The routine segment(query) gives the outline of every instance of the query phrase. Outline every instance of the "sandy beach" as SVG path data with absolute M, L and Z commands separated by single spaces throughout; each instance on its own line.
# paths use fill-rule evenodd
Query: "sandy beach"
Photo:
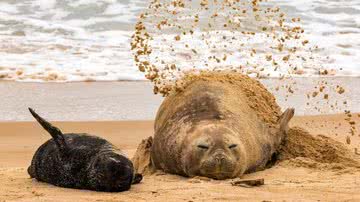
M 242 178 L 249 179 L 265 178 L 265 186 L 253 188 L 236 187 L 231 185 L 231 180 L 220 181 L 197 178 L 191 179 L 178 176 L 159 173 L 155 175 L 145 177 L 141 184 L 133 186 L 130 191 L 119 193 L 106 193 L 60 188 L 30 179 L 26 170 L 36 149 L 50 137 L 37 123 L 31 121 L 8 121 L 0 123 L 1 138 L 0 147 L 0 201 L 146 201 L 222 201 L 226 200 L 233 201 L 347 201 L 360 201 L 359 191 L 360 187 L 360 170 L 353 169 L 331 170 L 326 170 L 315 168 L 296 167 L 284 163 L 267 170 L 247 175 Z M 53 122 L 65 132 L 85 132 L 104 137 L 132 157 L 140 141 L 153 134 L 153 121 L 124 121 L 115 120 L 111 121 L 67 121 Z M 350 125 L 344 120 L 345 116 L 341 114 L 332 115 L 298 116 L 292 120 L 291 125 L 305 128 L 312 134 L 321 134 L 332 138 L 346 144 L 346 138 L 349 134 Z M 360 149 L 360 134 L 355 134 L 347 146 L 355 154 L 355 148 Z M 84 107 L 98 104 L 99 100 L 92 100 L 93 95 L 88 91 L 84 91 L 88 93 L 77 94 L 84 99 L 88 98 Z M 73 104 L 59 102 L 53 113 L 59 110 L 62 105 L 67 110 Z M 38 106 L 43 110 L 51 107 L 50 103 L 46 106 L 40 104 L 47 101 L 38 99 Z M 360 121 L 359 114 L 353 114 L 356 127 L 360 128 Z M 132 102 L 133 106 L 141 106 L 141 99 L 134 95 L 137 99 Z M 131 103 L 131 97 L 121 97 L 126 102 Z M 39 92 L 46 92 L 46 86 L 56 84 L 46 84 Z M 153 101 L 154 110 L 161 99 Z M 44 110 L 44 118 L 52 114 Z M 140 89 L 145 92 L 144 88 L 132 88 L 138 93 Z M 150 117 L 157 111 L 153 111 L 145 116 Z M 20 114 L 20 110 L 27 112 L 22 109 L 18 109 L 13 113 Z M 54 116 L 50 119 L 59 119 L 59 116 Z M 141 108 L 145 108 L 149 104 L 144 104 Z M 99 108 L 92 111 L 101 110 L 101 104 Z M 64 113 L 62 118 L 67 116 L 63 109 Z M 23 84 L 8 84 L 12 85 L 25 85 Z M 66 84 L 59 88 L 65 88 Z M 87 114 L 83 111 L 82 116 Z M 93 93 L 98 94 L 98 90 Z
M 360 200 L 359 190 L 360 186 L 360 171 L 348 170 L 336 171 L 328 171 L 298 167 L 276 166 L 270 169 L 244 176 L 247 179 L 265 178 L 265 186 L 254 188 L 232 187 L 229 180 L 223 181 L 196 179 L 189 179 L 172 175 L 162 175 L 147 176 L 141 184 L 132 187 L 130 191 L 119 193 L 101 193 L 89 191 L 60 188 L 30 179 L 26 170 L 37 147 L 50 137 L 36 122 L 19 122 L 17 123 L 0 123 L 1 136 L 0 159 L 0 201 L 7 201 L 131 201 L 221 201 L 225 200 L 236 201 L 348 201 L 356 201 Z M 113 122 L 58 122 L 54 123 L 67 132 L 88 132 L 106 138 L 125 151 L 131 157 L 140 141 L 153 133 L 153 121 L 115 121 Z M 329 116 L 320 116 L 296 117 L 292 122 L 292 126 L 298 126 L 305 127 L 314 134 L 323 134 L 345 143 L 346 132 L 349 128 L 341 115 L 331 115 Z M 352 149 L 355 147 L 360 148 L 360 136 L 353 136 L 351 144 L 347 146 Z M 334 129 L 334 123 L 341 123 L 341 127 Z M 359 124 L 360 119 L 356 118 Z
M 325 0 L 292 1 L 274 0 L 229 1 L 135 0 L 37 0 L 25 1 L 1 0 L 0 8 L 0 202 L 50 202 L 173 201 L 257 201 L 261 202 L 288 201 L 360 201 L 360 0 L 335 1 Z M 94 138 L 77 140 L 77 135 L 65 137 L 39 116 L 61 129 L 63 133 L 86 133 L 104 138 L 125 153 L 131 161 L 136 174 L 143 174 L 143 180 L 127 191 L 114 193 L 65 188 L 31 179 L 27 168 L 34 178 L 66 187 L 84 187 L 93 190 L 118 191 L 131 181 L 131 163 L 109 144 Z M 55 140 L 31 162 L 35 152 L 51 137 L 39 124 L 50 132 Z M 260 185 L 245 186 L 233 183 L 240 180 L 261 181 Z M 179 175 L 190 176 L 200 175 L 209 177 L 184 177 Z

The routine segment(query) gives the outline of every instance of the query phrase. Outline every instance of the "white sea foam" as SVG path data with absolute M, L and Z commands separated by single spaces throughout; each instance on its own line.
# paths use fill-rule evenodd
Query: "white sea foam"
M 137 16 L 147 5 L 148 1 L 144 0 L 74 0 L 70 1 L 60 0 L 1 0 L 0 5 L 0 78 L 10 80 L 33 81 L 73 81 L 96 80 L 143 80 L 144 76 L 135 67 L 130 49 L 130 39 Z M 303 0 L 299 1 L 275 0 L 265 4 L 278 5 L 291 17 L 302 17 L 302 25 L 311 44 L 320 46 L 320 55 L 329 58 L 325 61 L 319 61 L 326 68 L 339 70 L 335 75 L 360 76 L 360 0 Z M 315 71 L 309 71 L 310 75 L 315 75 Z

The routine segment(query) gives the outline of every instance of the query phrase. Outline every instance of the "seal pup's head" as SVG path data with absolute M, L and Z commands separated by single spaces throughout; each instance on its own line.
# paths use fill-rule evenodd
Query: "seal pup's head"
M 184 142 L 182 153 L 183 158 L 182 159 L 184 167 L 184 172 L 189 176 L 203 176 L 219 180 L 224 179 L 233 178 L 245 172 L 246 166 L 246 157 L 243 145 L 239 138 L 236 136 L 235 132 L 225 125 L 220 123 L 213 123 L 203 122 L 197 124 L 190 130 Z
M 132 162 L 129 159 L 122 155 L 114 152 L 105 152 L 97 155 L 92 162 L 89 168 L 89 175 L 88 177 L 90 185 L 96 190 L 103 191 L 116 192 L 129 190 L 132 184 L 138 183 L 142 180 L 142 176 L 139 174 L 134 174 L 134 170 Z

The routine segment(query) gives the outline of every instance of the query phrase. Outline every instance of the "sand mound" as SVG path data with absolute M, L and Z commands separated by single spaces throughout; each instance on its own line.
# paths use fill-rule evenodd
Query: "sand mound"
M 219 82 L 228 85 L 232 88 L 239 89 L 239 92 L 242 92 L 245 96 L 249 105 L 257 114 L 259 118 L 263 119 L 266 123 L 273 124 L 277 123 L 278 119 L 281 114 L 280 108 L 277 104 L 274 95 L 269 92 L 260 82 L 255 79 L 250 78 L 249 76 L 234 72 L 228 71 L 222 70 L 224 71 L 203 71 L 199 73 L 187 73 L 182 79 L 177 82 L 175 90 L 177 92 L 181 92 L 191 85 L 195 82 L 204 81 L 212 82 L 210 83 Z
M 280 165 L 289 166 L 331 170 L 339 170 L 351 167 L 354 168 L 360 168 L 360 163 L 359 159 L 348 150 L 343 144 L 323 135 L 313 136 L 305 130 L 301 128 L 291 128 L 286 139 L 283 143 L 280 149 L 277 160 Z

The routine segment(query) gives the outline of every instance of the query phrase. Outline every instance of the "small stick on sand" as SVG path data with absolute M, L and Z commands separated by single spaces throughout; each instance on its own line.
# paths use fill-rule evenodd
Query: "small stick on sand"
M 262 179 L 246 180 L 235 180 L 230 183 L 234 186 L 251 187 L 260 186 L 264 185 L 264 180 L 262 177 Z

